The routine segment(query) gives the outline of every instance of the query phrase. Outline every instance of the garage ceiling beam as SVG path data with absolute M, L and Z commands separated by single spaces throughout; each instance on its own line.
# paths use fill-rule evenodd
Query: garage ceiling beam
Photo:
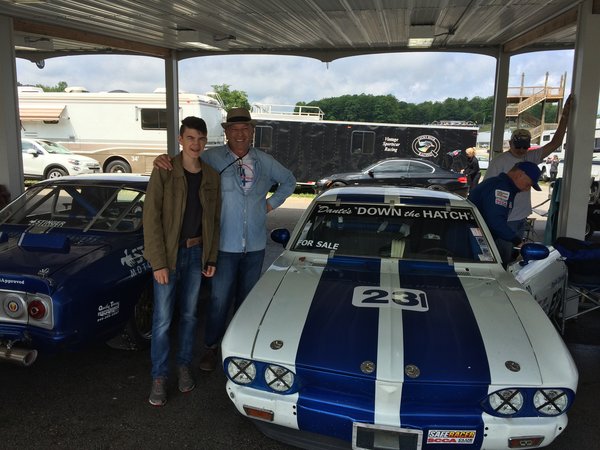
M 572 8 L 572 9 L 538 26 L 514 39 L 511 40 L 504 44 L 503 48 L 505 53 L 511 54 L 530 45 L 545 37 L 556 33 L 566 28 L 574 26 L 577 24 L 577 8 Z
M 15 18 L 13 21 L 13 27 L 15 31 L 45 36 L 52 38 L 59 38 L 93 44 L 102 45 L 112 48 L 129 51 L 143 55 L 164 58 L 169 57 L 171 49 L 111 37 L 95 33 L 78 30 L 61 26 L 39 23 Z

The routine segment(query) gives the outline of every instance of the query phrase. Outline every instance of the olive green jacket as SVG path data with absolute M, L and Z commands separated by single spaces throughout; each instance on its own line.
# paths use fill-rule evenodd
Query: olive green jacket
M 180 240 L 180 234 L 186 205 L 187 185 L 182 163 L 182 157 L 180 153 L 172 160 L 173 170 L 169 171 L 155 168 L 151 174 L 144 203 L 143 214 L 144 248 L 144 255 L 154 271 L 166 267 L 172 270 L 176 268 L 177 256 Z M 203 267 L 210 265 L 216 266 L 220 237 L 221 194 L 219 174 L 209 165 L 201 161 L 202 175 L 201 185 L 199 194 L 202 206 L 202 225 Z

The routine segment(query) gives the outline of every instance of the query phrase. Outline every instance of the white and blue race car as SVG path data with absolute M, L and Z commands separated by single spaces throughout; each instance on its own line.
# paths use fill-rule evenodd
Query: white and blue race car
M 223 365 L 228 378 L 227 392 L 239 412 L 252 419 L 264 433 L 279 440 L 305 448 L 399 449 L 410 450 L 442 448 L 479 449 L 531 448 L 549 445 L 567 426 L 567 412 L 574 400 L 579 375 L 569 352 L 541 305 L 552 301 L 564 286 L 565 269 L 556 252 L 538 244 L 527 244 L 521 254 L 534 261 L 504 270 L 490 233 L 478 211 L 469 201 L 452 194 L 416 188 L 334 188 L 316 198 L 301 218 L 292 234 L 276 229 L 271 236 L 286 245 L 285 251 L 270 267 L 234 316 L 222 343 Z

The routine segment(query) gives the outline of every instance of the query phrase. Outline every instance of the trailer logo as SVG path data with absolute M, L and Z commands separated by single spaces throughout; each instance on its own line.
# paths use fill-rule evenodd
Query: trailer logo
M 421 135 L 414 139 L 412 143 L 412 149 L 415 154 L 420 157 L 436 157 L 440 150 L 441 146 L 440 142 L 436 137 L 429 135 Z

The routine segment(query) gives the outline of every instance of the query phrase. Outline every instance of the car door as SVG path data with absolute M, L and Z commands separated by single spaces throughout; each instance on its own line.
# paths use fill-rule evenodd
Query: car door
M 22 140 L 22 148 L 23 170 L 25 176 L 43 177 L 44 170 L 46 163 L 45 152 L 37 146 L 33 141 L 28 141 Z
M 374 167 L 369 171 L 373 180 L 377 184 L 402 185 L 407 185 L 408 182 L 409 160 L 391 160 L 389 161 L 384 161 L 380 164 Z
M 412 186 L 423 187 L 428 187 L 431 183 L 431 179 L 435 169 L 428 164 L 423 162 L 417 161 L 411 161 L 407 175 L 410 180 Z

